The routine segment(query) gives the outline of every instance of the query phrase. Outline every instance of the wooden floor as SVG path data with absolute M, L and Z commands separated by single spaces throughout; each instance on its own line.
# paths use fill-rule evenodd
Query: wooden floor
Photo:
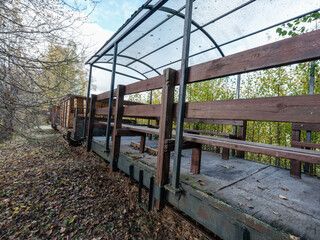
M 196 189 L 224 202 L 239 210 L 243 213 L 248 214 L 264 222 L 273 227 L 284 231 L 294 235 L 309 239 L 320 239 L 320 180 L 314 177 L 310 177 L 303 174 L 301 179 L 297 179 L 290 177 L 288 170 L 246 160 L 232 157 L 228 160 L 222 160 L 220 154 L 204 151 L 202 152 L 201 174 L 198 175 L 190 173 L 191 154 L 191 150 L 183 150 L 182 157 L 181 181 L 191 186 Z M 140 137 L 122 137 L 121 142 L 121 153 L 143 162 L 151 167 L 156 168 L 156 157 L 145 153 L 141 154 L 130 146 L 131 142 L 139 143 Z M 150 147 L 157 148 L 157 140 L 147 140 L 146 146 Z M 104 144 L 106 137 L 94 137 L 94 142 Z M 171 157 L 171 165 L 173 162 L 173 151 Z

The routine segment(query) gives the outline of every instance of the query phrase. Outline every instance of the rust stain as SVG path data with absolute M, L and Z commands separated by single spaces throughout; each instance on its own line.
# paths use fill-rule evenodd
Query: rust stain
M 198 211 L 197 214 L 199 216 L 203 219 L 207 221 L 209 221 L 208 215 L 207 214 L 207 210 L 205 209 L 201 206 L 200 206 Z

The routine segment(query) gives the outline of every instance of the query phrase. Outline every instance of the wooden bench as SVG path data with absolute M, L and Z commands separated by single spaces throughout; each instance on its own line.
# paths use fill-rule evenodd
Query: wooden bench
M 179 85 L 180 72 L 172 69 L 166 69 L 163 75 L 152 78 L 125 86 L 119 84 L 114 93 L 115 103 L 112 114 L 114 118 L 112 149 L 112 166 L 116 168 L 120 150 L 121 137 L 142 134 L 154 134 L 159 135 L 157 163 L 157 186 L 162 187 L 168 183 L 169 175 L 170 155 L 174 141 L 173 122 L 177 115 L 177 108 L 178 104 L 174 103 L 174 92 L 175 86 Z M 186 109 L 184 115 L 185 119 L 215 120 L 248 121 L 286 122 L 308 124 L 320 124 L 320 95 L 305 95 L 301 96 L 276 97 L 247 99 L 195 102 L 186 103 Z M 320 59 L 320 30 L 294 37 L 211 61 L 190 67 L 187 82 L 192 83 L 243 73 L 314 60 Z M 290 159 L 290 174 L 295 177 L 301 177 L 301 162 L 320 164 L 320 152 L 308 149 L 304 149 L 249 142 L 243 140 L 201 135 L 190 131 L 183 134 L 184 143 L 186 148 L 199 149 L 197 156 L 201 155 L 201 144 L 211 145 L 229 149 L 256 153 Z M 148 91 L 162 88 L 162 95 L 161 104 L 139 105 L 124 105 L 124 95 L 133 94 Z M 125 117 L 134 118 L 160 119 L 159 129 L 136 126 L 129 126 L 122 124 Z M 195 159 L 192 164 L 195 172 L 200 171 L 201 159 Z M 106 92 L 94 97 L 98 100 L 108 99 L 111 92 Z M 107 108 L 95 110 L 100 114 L 109 112 Z

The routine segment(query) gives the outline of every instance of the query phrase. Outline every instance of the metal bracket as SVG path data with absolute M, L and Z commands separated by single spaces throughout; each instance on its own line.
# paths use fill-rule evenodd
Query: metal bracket
M 138 194 L 138 202 L 139 206 L 147 212 L 151 211 L 153 208 L 153 191 L 154 183 L 154 179 L 153 175 L 150 179 L 149 193 L 148 202 L 148 206 L 147 206 L 144 204 L 143 203 L 141 197 L 142 199 L 142 195 L 143 179 L 143 170 L 141 170 L 139 171 Z

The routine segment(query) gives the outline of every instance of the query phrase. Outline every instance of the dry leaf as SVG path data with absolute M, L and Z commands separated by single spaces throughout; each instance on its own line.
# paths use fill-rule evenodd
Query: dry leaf
M 199 179 L 198 181 L 201 186 L 204 186 L 205 184 L 203 180 Z
M 61 227 L 60 232 L 60 233 L 64 233 L 66 230 L 66 228 L 65 227 Z
M 239 203 L 238 202 L 239 206 L 244 206 L 244 204 L 240 202 Z
M 300 240 L 300 237 L 297 237 L 293 235 L 289 234 L 290 239 L 295 240 Z
M 246 200 L 251 201 L 252 199 L 253 198 L 247 197 L 245 197 Z
M 253 209 L 254 209 L 254 206 L 250 205 L 248 205 L 248 208 Z
M 223 165 L 219 165 L 222 167 L 228 169 L 230 167 Z
M 281 187 L 282 190 L 287 191 L 289 190 L 286 188 Z
M 279 195 L 279 199 L 280 198 L 284 200 L 288 200 L 285 196 L 281 195 Z
M 280 213 L 273 211 L 273 214 L 278 215 Z

